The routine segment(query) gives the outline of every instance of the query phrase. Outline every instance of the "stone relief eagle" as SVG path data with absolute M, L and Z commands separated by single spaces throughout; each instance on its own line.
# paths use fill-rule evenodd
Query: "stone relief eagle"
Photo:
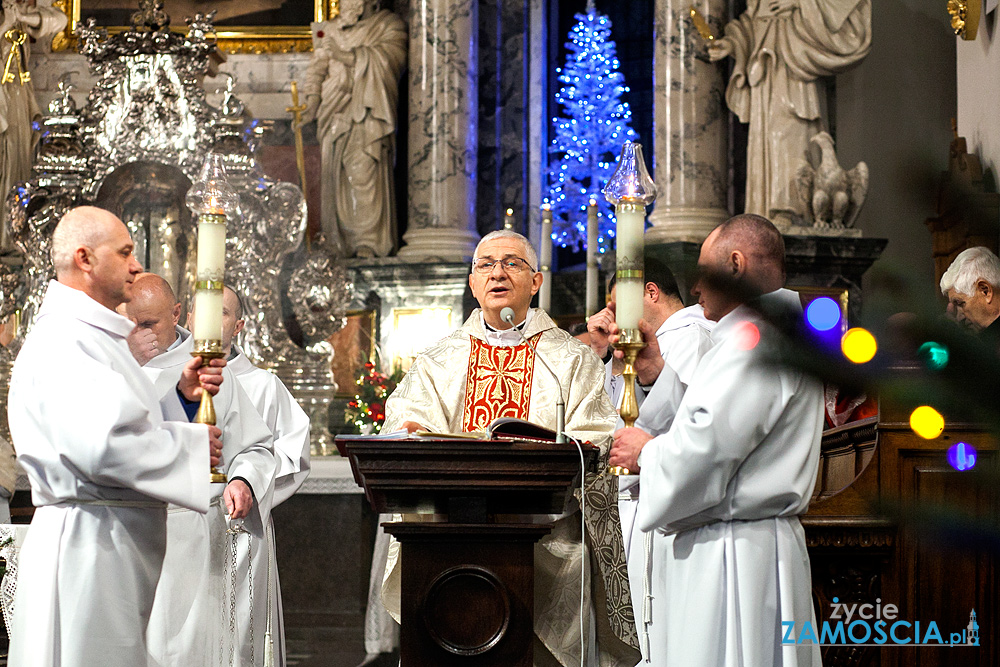
M 810 139 L 810 143 L 819 149 L 818 165 L 812 155 L 809 164 L 802 165 L 797 172 L 797 186 L 803 209 L 809 222 L 815 227 L 829 229 L 852 228 L 865 200 L 869 183 L 869 171 L 866 163 L 860 161 L 852 170 L 846 170 L 841 167 L 835 151 L 833 137 L 826 131 L 817 134 Z

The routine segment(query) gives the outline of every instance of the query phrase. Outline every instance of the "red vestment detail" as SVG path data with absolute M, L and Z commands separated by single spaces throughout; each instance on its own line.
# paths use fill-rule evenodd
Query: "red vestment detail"
M 468 369 L 465 395 L 463 431 L 485 431 L 490 422 L 499 417 L 512 417 L 527 420 L 529 408 L 536 346 L 541 333 L 529 338 L 529 343 L 511 347 L 493 347 L 473 336 Z

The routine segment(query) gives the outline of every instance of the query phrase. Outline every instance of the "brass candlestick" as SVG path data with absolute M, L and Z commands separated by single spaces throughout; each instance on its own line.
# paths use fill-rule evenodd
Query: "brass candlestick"
M 200 358 L 207 364 L 213 359 L 223 358 L 224 286 L 227 221 L 229 215 L 239 212 L 239 197 L 226 180 L 223 155 L 209 152 L 198 179 L 187 193 L 186 204 L 198 217 L 197 252 L 193 331 L 194 345 L 191 355 Z M 195 422 L 216 425 L 216 416 L 212 396 L 204 387 Z M 228 476 L 213 466 L 210 471 L 211 483 L 225 483 Z
M 220 359 L 224 357 L 220 340 L 195 340 L 194 348 L 191 353 L 192 357 L 201 357 L 204 364 L 209 364 L 212 359 Z M 193 423 L 216 425 L 217 419 L 212 395 L 204 387 L 197 413 Z M 225 473 L 214 466 L 210 468 L 210 483 L 226 483 L 228 479 Z
M 639 414 L 638 405 L 635 389 L 637 374 L 634 367 L 635 361 L 639 353 L 647 344 L 643 341 L 641 333 L 638 329 L 626 329 L 621 331 L 618 341 L 614 347 L 623 351 L 624 361 L 623 379 L 624 384 L 619 414 L 623 421 L 626 428 L 633 426 Z M 608 470 L 610 474 L 619 476 L 636 474 L 627 467 L 619 466 L 609 466 Z

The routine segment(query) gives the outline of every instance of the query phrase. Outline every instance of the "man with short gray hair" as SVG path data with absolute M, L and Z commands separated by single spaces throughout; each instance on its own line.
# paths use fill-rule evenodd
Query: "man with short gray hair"
M 560 392 L 565 398 L 565 431 L 573 437 L 594 442 L 606 453 L 616 416 L 604 388 L 604 367 L 591 349 L 558 327 L 544 310 L 529 307 L 543 280 L 534 250 L 526 237 L 506 229 L 486 234 L 476 248 L 469 278 L 470 287 L 479 304 L 461 328 L 416 357 L 406 376 L 386 403 L 385 434 L 397 429 L 455 432 L 483 431 L 497 417 L 515 417 L 552 429 L 556 427 L 556 403 Z M 619 521 L 609 475 L 588 486 L 588 494 L 601 493 L 603 512 L 588 502 L 587 534 L 581 537 L 579 508 L 557 517 L 552 532 L 535 545 L 534 665 L 580 665 L 582 656 L 591 665 L 633 667 L 640 655 L 625 642 L 636 642 Z M 390 548 L 383 595 L 387 607 L 398 619 L 400 586 L 397 549 Z M 593 565 L 584 587 L 587 597 L 584 618 L 580 618 L 581 567 L 585 561 Z M 535 357 L 543 357 L 558 376 L 552 377 Z M 514 313 L 508 322 L 500 314 L 507 308 Z M 581 619 L 588 627 L 580 637 Z
M 1000 328 L 996 323 L 1000 314 L 1000 296 L 996 291 L 1000 284 L 1000 259 L 986 247 L 976 246 L 965 250 L 958 254 L 940 280 L 941 293 L 948 299 L 948 311 L 960 323 L 977 332 L 991 332 L 1000 337 L 1000 332 L 994 331 Z

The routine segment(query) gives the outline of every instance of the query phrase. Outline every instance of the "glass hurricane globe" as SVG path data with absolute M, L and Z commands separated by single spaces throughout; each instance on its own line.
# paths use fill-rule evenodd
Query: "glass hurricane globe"
M 239 209 L 239 196 L 229 183 L 227 179 L 222 155 L 217 153 L 209 153 L 204 164 L 201 169 L 198 179 L 189 190 L 186 196 L 186 205 L 195 213 L 199 215 L 208 214 L 223 214 L 229 216 L 234 214 Z

